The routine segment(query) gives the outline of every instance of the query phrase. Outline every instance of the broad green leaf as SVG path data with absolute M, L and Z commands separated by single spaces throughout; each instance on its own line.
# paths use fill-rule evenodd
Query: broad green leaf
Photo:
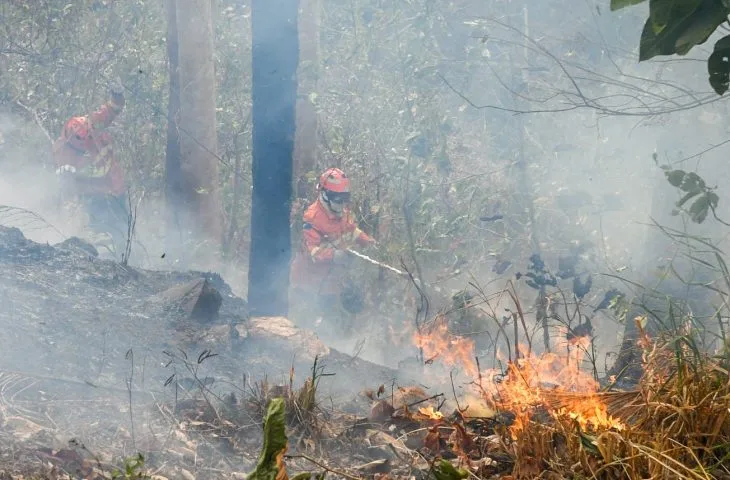
M 726 18 L 728 11 L 717 1 L 703 1 L 701 6 L 688 13 L 682 8 L 673 9 L 665 25 L 657 34 L 651 15 L 646 21 L 641 35 L 639 60 L 644 61 L 658 55 L 685 55 L 696 45 L 702 44 Z M 679 0 L 655 0 L 655 4 L 663 5 Z M 696 0 L 691 0 L 687 5 L 692 6 Z
M 686 194 L 675 204 L 679 207 L 682 207 L 688 200 L 692 198 L 698 194 L 697 192 L 690 192 Z M 675 215 L 677 214 L 672 214 Z
M 654 33 L 658 34 L 662 31 L 669 25 L 677 25 L 694 13 L 698 8 L 703 0 L 650 0 L 650 17 Z
M 710 205 L 713 209 L 717 207 L 719 201 L 719 197 L 716 193 L 712 192 L 707 192 L 707 194 L 708 200 Z
M 467 478 L 469 475 L 468 471 L 462 469 L 458 469 L 453 466 L 449 461 L 442 459 L 441 461 L 434 465 L 433 470 L 434 475 L 437 480 L 461 480 Z
M 641 3 L 642 3 L 646 0 L 611 0 L 610 5 L 610 10 L 613 11 L 623 8 Z
M 713 52 L 708 59 L 708 67 L 709 81 L 713 89 L 718 95 L 722 95 L 727 91 L 730 84 L 730 34 L 717 41 L 715 44 Z
M 670 171 L 665 171 L 665 175 L 670 184 L 675 187 L 679 187 L 682 183 L 685 176 L 686 176 L 686 172 L 682 170 L 672 170 Z
M 287 478 L 282 458 L 287 448 L 287 439 L 285 429 L 285 404 L 283 398 L 276 398 L 271 401 L 268 407 L 263 426 L 264 434 L 264 444 L 259 456 L 258 463 L 254 471 L 248 475 L 247 480 L 282 480 Z
M 709 212 L 712 199 L 711 194 L 713 192 L 709 192 L 704 194 L 697 198 L 691 206 L 689 210 L 690 217 L 693 222 L 697 223 L 702 223 L 706 218 Z
M 688 192 L 701 193 L 705 189 L 706 185 L 703 179 L 693 172 L 688 172 L 684 177 L 679 187 L 683 191 Z
M 676 50 L 679 55 L 686 55 L 695 45 L 699 45 L 705 42 L 719 26 L 727 20 L 728 11 L 724 8 L 720 2 L 714 1 L 705 1 L 699 9 L 693 14 L 689 18 L 691 22 L 686 27 L 675 43 Z

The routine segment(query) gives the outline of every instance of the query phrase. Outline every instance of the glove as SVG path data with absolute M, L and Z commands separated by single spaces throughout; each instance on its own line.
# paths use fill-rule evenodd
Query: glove
M 120 77 L 117 76 L 110 84 L 109 88 L 112 95 L 115 96 L 119 96 L 123 95 L 124 91 L 124 88 L 122 83 Z
M 344 266 L 349 265 L 351 261 L 351 257 L 346 251 L 342 250 L 334 250 L 333 262 L 334 264 Z
M 66 176 L 67 175 L 72 175 L 76 173 L 76 169 L 74 166 L 66 164 L 61 166 L 55 171 L 56 175 Z

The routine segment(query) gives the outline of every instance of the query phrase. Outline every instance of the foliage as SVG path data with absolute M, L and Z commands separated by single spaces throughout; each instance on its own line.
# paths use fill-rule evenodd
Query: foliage
M 302 386 L 296 390 L 294 386 L 294 369 L 290 369 L 289 382 L 287 386 L 271 385 L 266 377 L 252 386 L 248 402 L 249 406 L 261 416 L 265 414 L 271 401 L 276 398 L 283 398 L 285 403 L 285 409 L 287 413 L 287 423 L 293 427 L 300 427 L 307 431 L 312 431 L 316 427 L 318 410 L 317 391 L 322 377 L 330 374 L 323 373 L 324 367 L 320 365 L 318 355 L 314 360 L 310 376 L 306 378 Z
M 281 480 L 287 478 L 283 457 L 287 448 L 287 439 L 285 429 L 285 403 L 283 398 L 271 399 L 264 421 L 263 429 L 264 431 L 264 442 L 255 471 L 248 475 L 248 480 Z
M 461 480 L 469 476 L 469 472 L 464 469 L 454 467 L 448 460 L 442 459 L 433 467 L 433 474 L 437 480 Z
M 124 470 L 114 470 L 111 475 L 112 480 L 141 480 L 149 479 L 153 478 L 146 474 L 144 470 L 145 458 L 140 452 L 136 455 L 125 459 Z
M 719 202 L 719 196 L 714 192 L 715 188 L 707 186 L 706 182 L 696 172 L 689 172 L 679 169 L 673 169 L 668 165 L 661 165 L 660 167 L 664 172 L 666 179 L 672 186 L 677 188 L 684 193 L 681 199 L 676 202 L 677 209 L 673 212 L 675 215 L 682 211 L 686 212 L 694 223 L 703 223 L 710 211 L 716 216 L 715 212 Z M 685 205 L 692 199 L 695 199 L 687 209 Z M 656 163 L 656 154 L 654 158 Z
M 723 0 L 651 0 L 649 17 L 646 21 L 641 35 L 639 61 L 647 60 L 659 55 L 686 55 L 693 47 L 703 44 L 727 18 L 730 11 L 730 3 Z M 707 64 L 710 84 L 717 94 L 722 95 L 727 91 L 730 80 L 730 34 L 717 41 Z M 611 0 L 611 9 L 614 10 L 641 3 L 646 0 Z
M 727 459 L 730 454 L 730 420 L 726 407 L 730 394 L 727 371 L 714 359 L 697 351 L 691 332 L 676 331 L 657 340 L 650 340 L 644 332 L 639 339 L 644 358 L 645 374 L 636 391 L 599 393 L 611 415 L 622 420 L 625 427 L 584 431 L 568 413 L 558 417 L 551 426 L 534 420 L 509 447 L 515 458 L 515 475 L 527 475 L 549 468 L 554 472 L 596 478 L 665 478 L 698 479 L 721 478 L 728 474 Z M 551 407 L 557 409 L 567 401 L 580 401 L 581 394 L 560 396 Z

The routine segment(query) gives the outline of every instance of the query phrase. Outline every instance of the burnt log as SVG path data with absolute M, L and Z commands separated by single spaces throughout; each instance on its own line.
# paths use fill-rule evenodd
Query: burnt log
M 178 312 L 184 319 L 204 323 L 212 323 L 218 319 L 218 313 L 222 304 L 222 296 L 211 284 L 206 278 L 200 278 L 186 283 L 172 287 L 156 295 L 153 301 L 162 305 L 167 312 Z

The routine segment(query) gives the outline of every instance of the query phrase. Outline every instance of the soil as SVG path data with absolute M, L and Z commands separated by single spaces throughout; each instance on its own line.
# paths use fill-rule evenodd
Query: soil
M 245 301 L 235 296 L 222 278 L 214 272 L 180 272 L 140 270 L 99 258 L 94 248 L 76 237 L 54 246 L 29 241 L 18 228 L 0 228 L 0 378 L 0 477 L 32 473 L 55 474 L 106 469 L 141 451 L 146 457 L 147 465 L 172 478 L 238 478 L 254 466 L 260 446 L 260 420 L 246 401 L 263 378 L 273 385 L 288 385 L 292 371 L 295 389 L 310 375 L 316 357 L 322 373 L 317 395 L 321 405 L 345 421 L 369 415 L 372 401 L 359 392 L 386 384 L 390 390 L 417 382 L 405 374 L 326 347 L 314 334 L 298 329 L 284 317 L 249 319 Z M 161 291 L 202 278 L 219 293 L 223 301 L 213 321 L 193 320 L 159 301 Z M 249 423 L 238 427 L 248 433 L 232 453 L 230 442 L 220 442 L 221 430 L 201 428 L 215 421 L 209 406 L 227 404 Z

